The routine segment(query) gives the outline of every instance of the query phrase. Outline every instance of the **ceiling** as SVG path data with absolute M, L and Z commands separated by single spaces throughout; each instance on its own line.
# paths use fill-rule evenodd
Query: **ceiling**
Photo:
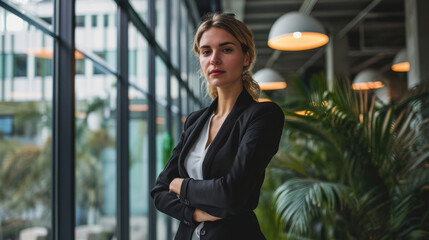
M 293 11 L 299 11 L 308 14 L 316 19 L 325 27 L 334 43 L 334 48 L 341 45 L 341 50 L 336 53 L 343 57 L 341 65 L 346 68 L 348 73 L 353 76 L 358 72 L 366 68 L 373 68 L 390 75 L 390 66 L 395 55 L 400 49 L 405 47 L 405 25 L 404 0 L 233 0 L 223 0 L 196 0 L 201 13 L 221 9 L 227 12 L 233 12 L 247 24 L 253 30 L 258 54 L 254 72 L 269 65 L 285 77 L 291 74 L 297 74 L 303 76 L 310 76 L 326 69 L 326 46 L 311 50 L 301 51 L 275 51 L 267 46 L 268 35 L 271 27 L 276 20 L 284 14 Z

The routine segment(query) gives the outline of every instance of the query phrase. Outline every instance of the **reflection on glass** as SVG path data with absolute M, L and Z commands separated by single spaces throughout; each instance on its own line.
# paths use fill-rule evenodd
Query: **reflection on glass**
M 0 33 L 0 168 L 0 239 L 44 239 L 48 237 L 51 227 L 52 217 L 51 207 L 52 171 L 51 167 L 52 135 L 52 90 L 53 80 L 51 72 L 52 58 L 41 59 L 30 53 L 31 48 L 53 47 L 53 40 L 24 21 L 1 8 L 0 13 L 1 24 Z
M 75 21 L 76 25 L 75 34 L 76 48 L 83 51 L 91 52 L 95 54 L 108 65 L 111 69 L 116 70 L 117 68 L 116 60 L 117 52 L 117 28 L 115 19 L 117 12 L 117 5 L 114 0 L 94 0 L 90 1 L 84 0 L 76 0 L 76 14 Z M 93 69 L 94 74 L 102 74 Z
M 146 96 L 147 86 L 147 42 L 136 29 L 133 24 L 129 23 L 129 81 L 133 85 L 129 87 L 129 108 L 130 112 L 129 129 L 129 134 L 130 170 L 129 175 L 130 189 L 130 239 L 135 240 L 148 239 L 148 196 L 149 192 L 148 185 L 148 116 L 148 104 Z
M 75 114 L 76 120 L 75 124 L 76 128 L 76 191 L 75 195 L 76 207 L 76 239 L 91 239 L 110 240 L 115 235 L 116 223 L 116 150 L 115 146 L 116 136 L 116 80 L 115 76 L 105 73 L 89 77 L 82 75 L 75 75 L 75 87 L 76 91 L 75 100 L 76 111 Z

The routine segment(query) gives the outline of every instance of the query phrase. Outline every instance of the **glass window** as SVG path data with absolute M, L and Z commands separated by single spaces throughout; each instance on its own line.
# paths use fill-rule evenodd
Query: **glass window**
M 188 103 L 188 95 L 186 90 L 183 86 L 181 89 L 181 102 L 182 106 L 181 107 L 182 113 L 185 117 L 186 116 L 189 114 Z
M 128 65 L 129 71 L 129 75 L 135 76 L 137 72 L 136 68 L 137 68 L 136 62 L 137 64 L 136 55 L 136 50 L 129 50 L 128 55 L 129 60 Z
M 171 92 L 172 110 L 173 112 L 178 113 L 179 111 L 179 90 L 180 92 L 179 86 L 179 82 L 175 76 L 171 76 Z
M 53 15 L 54 5 L 54 0 L 42 0 L 44 1 L 38 0 L 8 0 L 11 2 L 15 4 L 18 8 L 24 10 L 22 11 L 26 13 L 30 13 L 34 16 L 40 17 L 43 20 L 47 23 L 51 25 L 54 14 Z
M 129 0 L 130 4 L 132 5 L 134 9 L 138 14 L 142 20 L 143 22 L 148 23 L 148 17 L 149 19 L 148 12 L 148 0 Z M 178 0 L 174 0 L 173 2 L 176 1 Z
M 147 42 L 136 29 L 131 22 L 129 25 L 129 51 L 130 55 L 129 70 L 129 78 L 131 85 L 129 88 L 129 108 L 130 112 L 129 129 L 129 134 L 130 170 L 129 174 L 130 186 L 130 213 L 130 240 L 148 239 L 148 196 L 149 192 L 148 185 L 148 117 L 147 87 L 147 81 L 148 77 L 147 68 Z
M 171 34 L 171 59 L 172 63 L 176 68 L 178 67 L 179 59 L 179 44 L 180 40 L 179 36 L 180 28 L 179 30 L 180 14 L 180 9 L 179 5 L 180 1 L 172 1 L 171 12 L 171 30 L 170 28 Z
M 76 58 L 75 63 L 76 67 L 75 68 L 76 74 L 85 74 L 85 63 L 86 61 L 82 58 Z
M 34 55 L 30 50 L 42 47 L 42 38 L 46 39 L 46 46 L 53 47 L 53 40 L 42 32 L 33 28 L 29 28 L 27 23 L 21 19 L 4 17 L 11 14 L 0 8 L 0 18 L 4 19 L 6 26 L 16 26 L 15 22 L 21 24 L 21 28 L 1 28 L 0 35 L 5 41 L 0 46 L 1 71 L 0 76 L 0 207 L 0 239 L 23 239 L 26 232 L 37 231 L 40 238 L 46 238 L 51 228 L 52 216 L 51 194 L 52 182 L 52 93 L 53 80 L 52 76 L 48 74 L 44 77 L 34 77 L 35 72 Z M 52 66 L 52 58 L 46 58 L 44 63 Z M 15 74 L 4 74 L 7 72 Z
M 76 28 L 75 33 L 76 48 L 85 52 L 100 53 L 106 54 L 100 57 L 105 60 L 105 64 L 109 66 L 112 70 L 117 71 L 116 61 L 111 59 L 116 59 L 117 51 L 117 27 L 114 25 L 109 25 L 109 17 L 117 14 L 117 5 L 114 0 L 98 0 L 94 1 L 80 0 L 76 0 L 75 6 L 76 10 L 76 22 L 78 21 L 78 17 L 83 15 L 86 20 L 85 26 L 91 26 L 91 21 L 93 15 L 100 15 L 101 19 L 97 20 L 104 21 L 97 26 L 103 26 L 94 28 L 90 27 L 80 28 Z M 95 70 L 94 70 L 94 74 L 101 74 Z
M 165 0 L 156 0 L 156 19 L 157 19 L 155 32 L 155 36 L 157 41 L 164 50 L 168 49 L 167 48 L 166 30 L 166 13 L 167 9 L 165 5 Z
M 76 190 L 75 194 L 76 210 L 76 238 L 85 239 L 93 238 L 103 240 L 113 239 L 116 231 L 116 149 L 115 145 L 116 139 L 116 76 L 104 73 L 96 76 L 88 77 L 81 75 L 75 75 L 75 87 L 76 91 L 75 100 L 76 111 L 75 115 L 76 137 L 75 141 L 76 145 Z
M 91 18 L 91 26 L 93 27 L 97 27 L 97 20 L 98 16 L 96 15 L 92 15 Z
M 85 16 L 76 16 L 75 22 L 75 26 L 78 27 L 84 27 L 85 25 Z
M 170 134 L 167 131 L 167 123 L 166 119 L 167 115 L 167 109 L 158 103 L 157 107 L 157 111 L 156 124 L 157 128 L 156 139 L 156 173 L 157 171 L 156 177 L 163 170 L 167 162 L 170 157 L 173 146 L 173 141 Z M 164 213 L 157 212 L 157 240 L 163 240 L 167 239 L 167 217 Z
M 109 25 L 109 15 L 105 14 L 104 16 L 103 14 L 103 25 L 106 29 Z
M 13 76 L 19 77 L 26 76 L 27 76 L 27 55 L 25 54 L 20 54 L 18 53 L 13 55 L 13 68 L 14 66 Z
M 35 72 L 36 76 L 51 76 L 52 74 L 53 67 L 51 59 L 41 58 L 35 58 Z
M 129 148 L 130 156 L 130 170 L 129 174 L 130 182 L 130 204 L 130 239 L 135 240 L 144 239 L 148 239 L 148 229 L 147 225 L 148 213 L 148 196 L 149 192 L 147 174 L 148 176 L 148 131 L 147 110 L 148 112 L 147 98 L 143 93 L 138 96 L 134 95 L 134 97 L 130 99 L 130 103 L 129 107 L 130 111 L 129 130 L 129 140 L 130 144 Z M 139 91 L 130 87 L 129 91 L 137 92 Z
M 96 75 L 100 74 L 104 74 L 104 71 L 99 68 L 94 62 L 93 64 L 93 74 Z M 104 60 L 106 60 L 106 53 L 104 52 L 94 52 L 97 56 Z
M 165 64 L 160 57 L 157 56 L 155 60 L 156 60 L 156 68 L 155 66 L 156 72 L 156 83 L 155 81 L 156 87 L 156 96 L 158 100 L 159 101 L 166 105 L 167 91 L 167 68 Z
M 129 25 L 129 52 L 134 52 L 135 56 L 133 61 L 128 64 L 135 65 L 135 72 L 129 72 L 129 81 L 134 85 L 141 91 L 146 92 L 148 91 L 148 45 L 147 41 L 137 30 L 131 22 Z M 135 90 L 130 89 L 131 98 L 133 95 Z
M 188 65 L 188 56 L 189 52 L 188 43 L 188 31 L 187 33 L 188 27 L 188 15 L 185 7 L 182 3 L 181 8 L 181 12 L 182 10 L 181 17 L 181 29 L 180 33 L 181 43 L 180 41 L 181 47 L 181 61 L 181 70 L 180 68 L 181 73 L 181 77 L 184 81 L 188 81 L 187 77 Z

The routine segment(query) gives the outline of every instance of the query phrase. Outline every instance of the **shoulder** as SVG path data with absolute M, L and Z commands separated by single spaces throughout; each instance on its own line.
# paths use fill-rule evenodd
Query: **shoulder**
M 254 102 L 249 106 L 249 110 L 252 114 L 253 115 L 257 114 L 258 115 L 268 115 L 278 117 L 283 119 L 284 118 L 284 114 L 282 109 L 275 103 L 271 102 Z
M 276 129 L 283 128 L 284 124 L 285 118 L 283 111 L 276 103 L 270 102 L 254 102 L 250 105 L 246 111 L 247 113 L 243 116 L 245 121 L 252 126 L 258 126 L 266 128 L 274 128 Z

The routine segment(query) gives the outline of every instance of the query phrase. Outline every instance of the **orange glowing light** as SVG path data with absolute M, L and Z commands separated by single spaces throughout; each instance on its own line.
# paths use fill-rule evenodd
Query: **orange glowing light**
M 283 89 L 287 87 L 287 84 L 284 82 L 263 82 L 259 83 L 261 90 L 274 90 Z
M 275 38 L 268 41 L 268 46 L 274 49 L 288 51 L 298 51 L 311 49 L 319 47 L 324 45 L 329 42 L 329 37 L 325 34 L 314 32 L 299 32 L 299 34 L 295 33 L 286 34 Z
M 382 82 L 381 81 L 378 81 L 374 82 L 368 82 L 354 83 L 352 84 L 352 88 L 355 90 L 364 90 L 375 89 L 380 88 L 384 86 Z
M 271 102 L 271 100 L 267 98 L 260 98 L 259 97 L 258 102 Z
M 398 63 L 391 66 L 391 69 L 396 72 L 405 72 L 409 71 L 410 67 L 410 63 L 408 62 L 400 62 L 402 63 Z

